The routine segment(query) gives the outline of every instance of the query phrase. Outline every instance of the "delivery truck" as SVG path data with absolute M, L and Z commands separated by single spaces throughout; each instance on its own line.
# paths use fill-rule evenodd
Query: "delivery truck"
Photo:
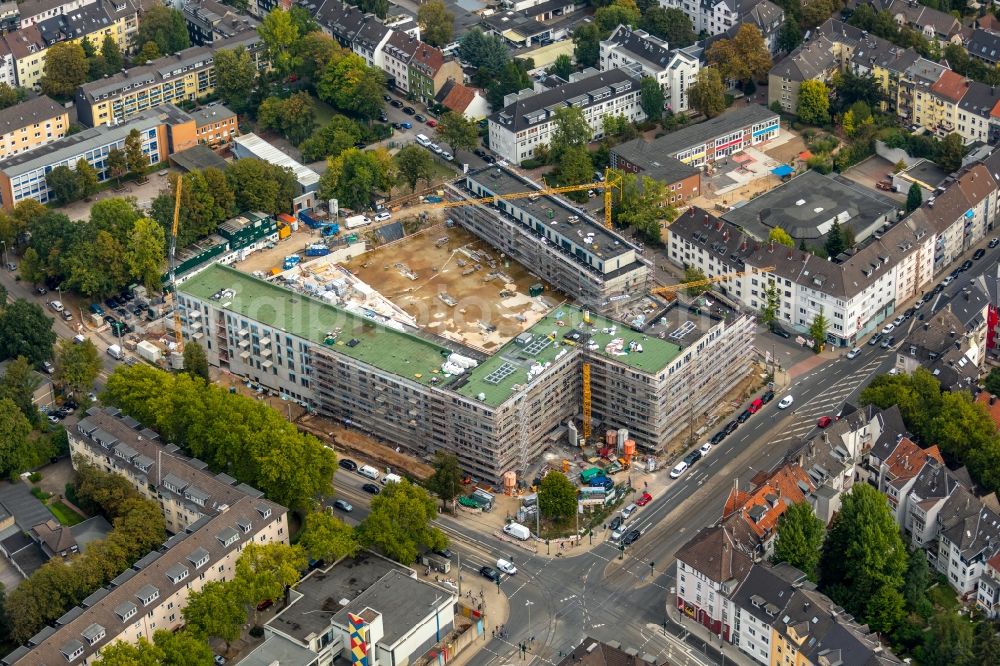
M 355 215 L 347 218 L 345 221 L 345 225 L 347 229 L 352 229 L 367 225 L 371 223 L 370 219 L 363 215 Z

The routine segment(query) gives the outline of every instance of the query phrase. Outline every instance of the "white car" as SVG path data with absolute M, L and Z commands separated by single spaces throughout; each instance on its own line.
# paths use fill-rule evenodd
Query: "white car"
M 853 359 L 860 355 L 862 350 L 858 347 L 855 347 L 848 352 L 847 357 L 849 359 Z
M 699 452 L 704 456 L 711 450 L 712 446 L 712 442 L 706 442 L 699 448 Z
M 379 212 L 374 217 L 374 221 L 377 222 L 387 221 L 387 220 L 391 219 L 391 214 L 388 212 Z
M 778 404 L 778 409 L 786 409 L 793 404 L 794 399 L 792 395 L 787 395 L 781 399 Z
M 899 374 L 899 372 L 900 372 L 898 368 L 895 367 L 891 369 L 890 370 L 888 374 L 891 376 L 895 376 Z
M 900 314 L 893 322 L 894 325 L 897 326 L 901 325 L 906 319 L 906 318 L 904 314 Z
M 514 575 L 517 573 L 517 569 L 512 562 L 510 562 L 504 559 L 498 559 L 496 564 L 496 568 L 500 571 L 509 575 Z
M 430 149 L 435 153 L 440 155 L 444 152 L 443 149 L 437 144 L 433 143 L 430 145 Z
M 689 467 L 688 463 L 681 461 L 671 470 L 670 474 L 670 478 L 675 479 L 679 478 Z
M 895 325 L 892 323 L 888 323 L 881 331 L 882 335 L 886 335 L 890 333 L 895 329 Z
M 949 286 L 956 279 L 952 276 L 950 275 L 944 279 L 941 284 L 945 287 Z
M 446 151 L 442 151 L 440 155 L 444 159 L 448 161 L 452 161 L 455 157 L 450 153 Z

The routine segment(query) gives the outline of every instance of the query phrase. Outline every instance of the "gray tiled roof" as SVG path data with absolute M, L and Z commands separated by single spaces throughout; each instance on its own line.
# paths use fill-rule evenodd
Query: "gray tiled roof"
M 751 105 L 730 110 L 716 117 L 667 134 L 650 142 L 649 151 L 665 156 L 673 156 L 689 148 L 700 145 L 710 140 L 748 126 L 770 120 L 777 120 L 778 114 L 759 104 Z
M 66 109 L 47 96 L 41 95 L 7 108 L 0 111 L 0 135 L 8 133 L 37 123 L 41 123 L 67 113 Z

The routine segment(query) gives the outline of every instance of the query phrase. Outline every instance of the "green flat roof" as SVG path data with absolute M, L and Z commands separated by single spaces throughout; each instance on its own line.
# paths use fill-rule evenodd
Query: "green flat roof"
M 470 372 L 464 384 L 455 391 L 466 397 L 478 400 L 479 394 L 484 394 L 484 403 L 495 408 L 512 396 L 514 385 L 527 383 L 529 370 L 536 363 L 543 364 L 554 361 L 561 351 L 577 346 L 586 346 L 589 339 L 598 346 L 589 353 L 607 357 L 641 371 L 651 374 L 658 373 L 680 354 L 681 348 L 677 345 L 633 330 L 622 324 L 594 314 L 590 314 L 590 324 L 584 323 L 584 311 L 574 306 L 564 304 L 556 308 L 527 331 L 533 339 L 525 346 L 516 339 L 507 343 L 495 354 Z M 608 345 L 617 339 L 621 339 L 623 348 L 619 351 L 608 349 Z M 579 340 L 573 343 L 564 338 L 574 330 L 580 334 Z M 641 345 L 642 351 L 629 350 L 631 343 Z
M 210 303 L 214 301 L 219 307 L 232 313 L 331 348 L 339 353 L 385 371 L 425 384 L 444 384 L 453 380 L 444 376 L 440 369 L 449 350 L 413 335 L 395 330 L 322 301 L 267 282 L 226 266 L 214 264 L 185 281 L 179 287 L 180 291 Z M 221 290 L 230 290 L 232 294 L 219 299 L 212 298 Z M 328 345 L 328 334 L 339 330 L 334 343 Z M 353 340 L 358 341 L 353 347 L 348 344 Z

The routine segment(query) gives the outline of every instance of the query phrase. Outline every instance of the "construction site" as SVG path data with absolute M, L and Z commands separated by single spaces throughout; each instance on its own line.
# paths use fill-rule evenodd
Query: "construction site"
M 609 430 L 626 432 L 631 454 L 657 455 L 693 433 L 695 422 L 707 418 L 751 370 L 754 319 L 706 298 L 685 304 L 675 297 L 676 288 L 652 288 L 647 283 L 649 264 L 638 249 L 605 225 L 516 173 L 493 167 L 467 175 L 438 199 L 447 221 L 409 235 L 401 233 L 372 248 L 364 241 L 328 243 L 323 251 L 285 263 L 280 270 L 243 272 L 217 264 L 187 274 L 178 284 L 180 321 L 184 338 L 203 342 L 211 364 L 344 426 L 427 461 L 440 449 L 456 453 L 464 470 L 490 483 L 518 486 L 533 474 L 547 448 L 599 443 Z

